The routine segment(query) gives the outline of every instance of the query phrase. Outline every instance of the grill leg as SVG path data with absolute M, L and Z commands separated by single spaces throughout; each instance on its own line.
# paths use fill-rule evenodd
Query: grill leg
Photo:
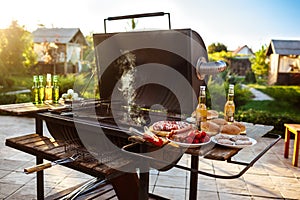
M 149 172 L 144 172 L 146 173 L 140 173 L 139 190 L 139 198 L 140 200 L 149 199 Z
M 198 173 L 196 172 L 190 172 L 190 190 L 189 199 L 192 200 L 196 200 L 197 198 L 197 193 L 198 177 Z M 192 155 L 191 158 L 191 167 L 192 169 L 196 169 L 198 170 L 199 161 L 199 157 L 197 156 Z
M 44 200 L 44 181 L 43 170 L 36 173 L 37 180 L 37 199 L 40 200 Z M 43 121 L 36 116 L 35 121 L 36 129 L 36 133 L 40 135 L 43 135 Z M 43 158 L 39 157 L 41 156 L 36 156 L 36 163 L 37 165 L 43 163 Z
M 39 200 L 43 200 L 44 198 L 44 181 L 43 170 L 38 172 L 37 171 L 36 177 L 37 175 L 37 199 Z M 36 163 L 37 165 L 43 163 L 43 159 L 38 156 L 36 158 Z

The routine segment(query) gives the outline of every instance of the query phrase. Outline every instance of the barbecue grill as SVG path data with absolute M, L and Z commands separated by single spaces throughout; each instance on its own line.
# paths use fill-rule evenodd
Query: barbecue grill
M 122 157 L 127 157 L 131 164 L 116 169 L 133 173 L 142 162 L 150 165 L 142 169 L 148 171 L 150 166 L 160 170 L 168 170 L 178 162 L 185 150 L 168 145 L 160 150 L 150 145 L 132 146 L 132 141 L 129 140 L 128 128 L 133 127 L 140 130 L 145 126 L 149 126 L 153 123 L 160 120 L 182 120 L 191 115 L 196 107 L 200 85 L 205 85 L 205 74 L 218 74 L 226 68 L 226 64 L 221 61 L 209 63 L 205 45 L 200 35 L 191 29 L 182 29 L 170 30 L 158 30 L 93 34 L 95 50 L 98 83 L 100 99 L 94 100 L 85 100 L 75 103 L 66 109 L 49 113 L 39 114 L 39 118 L 45 121 L 49 131 L 53 138 L 66 143 L 92 155 L 101 162 L 106 155 L 108 161 L 114 159 L 116 154 Z M 127 150 L 133 152 L 144 153 L 138 160 L 134 159 L 134 154 L 126 153 Z M 135 15 L 134 18 L 158 15 L 162 13 Z M 123 16 L 114 18 L 108 18 L 108 20 L 122 19 L 133 16 Z M 149 158 L 154 158 L 165 162 L 156 162 Z M 109 162 L 105 163 L 109 166 Z
M 87 148 L 92 152 L 100 146 L 105 146 L 107 142 L 112 142 L 116 147 L 120 148 L 128 144 L 128 128 L 132 126 L 139 129 L 160 120 L 182 120 L 193 112 L 197 104 L 197 95 L 199 91 L 199 85 L 205 85 L 204 74 L 215 74 L 225 69 L 226 65 L 222 61 L 207 63 L 208 58 L 205 45 L 200 35 L 191 29 L 170 30 L 158 30 L 93 34 L 100 100 L 87 100 L 73 105 L 72 109 L 62 113 L 58 116 L 53 115 L 45 120 L 50 133 L 56 139 L 65 141 L 70 144 L 75 144 Z M 141 14 L 133 17 L 141 17 L 151 16 L 155 14 Z M 96 143 L 100 128 L 105 137 L 100 137 Z M 109 20 L 122 19 L 127 17 L 108 18 Z M 98 155 L 104 150 L 100 147 Z M 177 157 L 170 161 L 178 161 Z M 92 122 L 93 126 L 87 126 Z

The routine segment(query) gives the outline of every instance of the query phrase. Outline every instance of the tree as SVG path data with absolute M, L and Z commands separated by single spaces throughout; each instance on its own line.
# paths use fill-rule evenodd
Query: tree
M 8 76 L 14 74 L 21 74 L 26 72 L 26 67 L 30 67 L 35 63 L 36 59 L 35 54 L 33 51 L 33 44 L 31 36 L 31 33 L 27 31 L 16 22 L 18 21 L 12 21 L 11 25 L 6 29 L 5 28 L 2 32 L 0 46 L 0 59 L 2 62 L 2 68 L 4 68 Z
M 224 44 L 220 43 L 212 43 L 212 44 L 208 46 L 208 53 L 222 52 L 223 51 L 227 52 L 227 48 Z
M 251 58 L 250 61 L 252 64 L 252 70 L 255 74 L 257 76 L 263 77 L 268 75 L 268 63 L 266 61 L 266 50 L 265 46 L 262 46 L 260 50 L 256 52 L 255 53 L 255 57 Z

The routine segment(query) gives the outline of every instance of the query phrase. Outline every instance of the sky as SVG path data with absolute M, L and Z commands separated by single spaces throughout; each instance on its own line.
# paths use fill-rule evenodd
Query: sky
M 0 2 L 0 29 L 6 28 L 10 25 L 12 20 L 17 20 L 20 26 L 24 26 L 26 30 L 33 31 L 38 28 L 38 24 L 43 24 L 48 28 L 80 28 L 84 35 L 88 35 L 92 33 L 104 33 L 104 25 L 103 20 L 109 17 L 142 13 L 161 12 L 170 13 L 172 29 L 177 29 L 190 28 L 199 33 L 207 46 L 213 43 L 220 42 L 227 46 L 229 50 L 236 50 L 239 46 L 248 45 L 254 52 L 259 50 L 264 45 L 269 45 L 271 39 L 295 39 L 300 40 L 300 0 L 111 0 L 107 1 L 99 0 L 11 0 Z M 168 29 L 168 19 L 166 15 L 161 17 L 142 18 L 137 19 L 137 29 Z M 107 32 L 122 32 L 130 29 L 129 20 L 123 20 L 119 21 L 107 21 Z

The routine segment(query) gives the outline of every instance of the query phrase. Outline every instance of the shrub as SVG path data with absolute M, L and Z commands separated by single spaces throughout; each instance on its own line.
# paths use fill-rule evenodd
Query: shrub
M 256 83 L 256 80 L 254 72 L 250 70 L 249 69 L 246 73 L 245 78 L 245 83 Z
M 278 133 L 283 135 L 285 130 L 284 128 L 284 124 L 287 123 L 300 123 L 300 122 L 299 118 L 293 116 L 288 114 L 289 113 L 283 113 L 279 114 L 266 111 L 261 111 L 250 109 L 249 110 L 241 111 L 237 111 L 235 119 L 238 121 L 243 121 L 252 123 L 257 124 L 271 125 L 274 126 L 274 132 Z
M 0 105 L 7 104 L 11 104 L 15 103 L 16 99 L 17 99 L 16 95 L 10 95 L 0 94 Z
M 222 84 L 218 84 L 215 82 L 210 80 L 208 83 L 208 89 L 209 89 L 207 97 L 207 105 L 208 107 L 219 111 L 223 111 L 227 98 L 227 94 L 229 86 L 229 82 L 225 82 Z M 236 108 L 238 108 L 244 105 L 250 101 L 252 96 L 252 93 L 247 88 L 243 88 L 240 84 L 235 84 L 235 93 L 234 100 Z

